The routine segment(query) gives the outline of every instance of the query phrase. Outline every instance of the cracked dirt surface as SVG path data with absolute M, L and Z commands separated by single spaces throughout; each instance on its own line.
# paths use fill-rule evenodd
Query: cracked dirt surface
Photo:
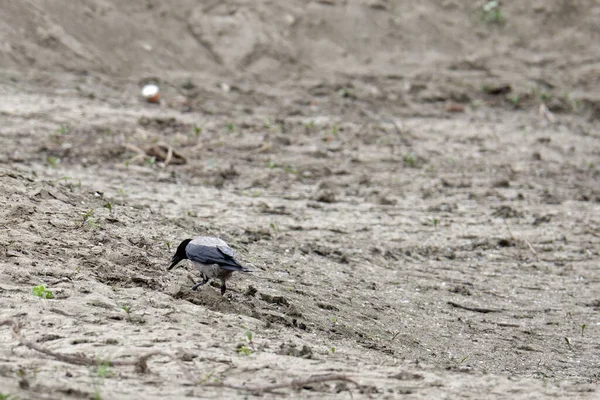
M 591 2 L 544 1 L 533 7 L 505 5 L 505 24 L 483 24 L 476 8 L 451 2 L 422 2 L 417 6 L 388 1 L 248 2 L 132 2 L 88 1 L 68 9 L 52 2 L 6 2 L 0 34 L 12 45 L 1 49 L 0 126 L 0 319 L 18 320 L 24 337 L 55 352 L 86 355 L 101 360 L 128 360 L 158 349 L 173 356 L 152 358 L 144 375 L 128 367 L 81 366 L 64 363 L 19 345 L 7 326 L 0 329 L 0 393 L 21 398 L 244 398 L 248 397 L 355 398 L 594 398 L 598 396 L 600 205 L 598 83 L 600 55 L 596 46 L 598 6 Z M 167 261 L 180 240 L 198 234 L 223 237 L 256 272 L 232 278 L 226 297 L 209 284 L 196 292 L 189 290 L 197 273 L 188 265 L 166 272 Z M 275 384 L 327 373 L 348 375 L 361 386 L 340 382 L 315 383 L 263 394 L 203 385 L 208 382 L 250 386 Z M 144 104 L 138 97 L 140 83 L 155 80 L 164 91 L 161 105 Z M 173 149 L 187 161 L 179 165 L 136 153 L 161 145 Z M 54 294 L 53 300 L 34 297 L 32 287 L 42 284 Z M 352 21 L 365 29 L 360 32 L 337 21 Z M 100 37 L 90 32 L 114 29 L 114 34 Z

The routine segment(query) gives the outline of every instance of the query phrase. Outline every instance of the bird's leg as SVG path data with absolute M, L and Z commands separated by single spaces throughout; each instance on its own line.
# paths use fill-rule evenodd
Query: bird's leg
M 227 289 L 226 286 L 226 282 L 223 278 L 223 280 L 221 280 L 221 295 L 223 296 L 225 293 Z
M 194 285 L 191 289 L 195 291 L 201 286 L 205 284 L 209 281 L 209 278 L 205 275 L 203 273 L 203 280 L 201 282 L 194 284 Z

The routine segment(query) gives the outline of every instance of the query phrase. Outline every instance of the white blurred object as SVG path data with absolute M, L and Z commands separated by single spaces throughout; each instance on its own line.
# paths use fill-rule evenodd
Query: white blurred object
M 159 87 L 157 85 L 153 84 L 148 84 L 143 87 L 142 91 L 142 95 L 146 100 L 147 101 L 151 103 L 158 103 L 160 99 Z

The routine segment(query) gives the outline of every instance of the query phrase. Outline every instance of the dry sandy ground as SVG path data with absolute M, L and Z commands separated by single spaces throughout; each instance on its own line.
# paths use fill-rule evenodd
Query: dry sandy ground
M 600 27 L 600 7 L 593 1 L 547 1 L 503 6 L 501 22 L 484 22 L 480 3 L 468 6 L 452 1 L 265 1 L 83 1 L 67 6 L 54 1 L 4 1 L 0 5 L 0 117 L 0 320 L 19 323 L 21 343 L 8 324 L 0 327 L 0 398 L 41 399 L 233 398 L 539 398 L 598 398 L 600 371 L 600 122 Z M 216 285 L 189 290 L 198 275 L 188 264 L 167 273 L 166 265 L 179 241 L 199 233 L 223 237 L 255 272 L 234 277 L 224 298 Z M 331 380 L 260 392 L 259 388 L 329 374 L 346 377 L 357 383 Z M 156 81 L 164 92 L 161 105 L 146 104 L 138 96 L 141 83 Z M 166 166 L 161 157 L 138 153 L 160 145 L 175 149 L 175 156 Z M 107 365 L 132 360 L 155 351 L 144 373 L 131 366 Z M 41 283 L 55 295 L 52 299 L 37 298 L 31 291 Z M 56 354 L 88 360 L 90 365 L 77 365 Z

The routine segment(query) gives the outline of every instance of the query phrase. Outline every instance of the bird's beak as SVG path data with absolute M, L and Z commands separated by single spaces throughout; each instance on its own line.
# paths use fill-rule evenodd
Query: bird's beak
M 170 261 L 170 263 L 167 269 L 168 270 L 170 270 L 176 266 L 182 259 L 176 255 L 174 255 Z

